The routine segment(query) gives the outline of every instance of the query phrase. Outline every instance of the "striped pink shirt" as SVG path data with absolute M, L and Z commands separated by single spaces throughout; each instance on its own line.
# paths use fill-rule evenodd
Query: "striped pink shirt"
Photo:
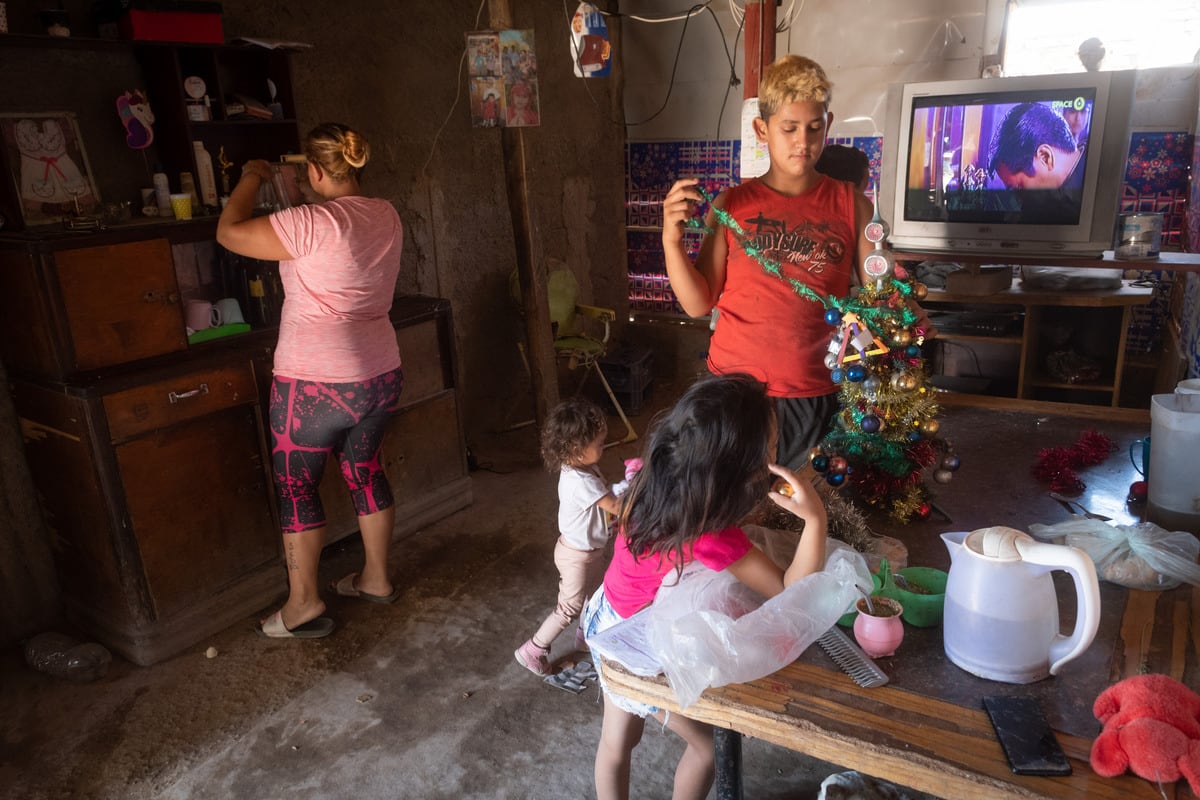
M 301 205 L 272 214 L 269 219 L 284 248 L 294 257 L 279 264 L 285 297 L 273 370 L 276 374 L 297 379 L 334 383 L 364 381 L 400 367 L 401 361 L 395 333 L 388 318 L 401 262 L 402 224 L 390 201 L 353 195 L 311 205 Z

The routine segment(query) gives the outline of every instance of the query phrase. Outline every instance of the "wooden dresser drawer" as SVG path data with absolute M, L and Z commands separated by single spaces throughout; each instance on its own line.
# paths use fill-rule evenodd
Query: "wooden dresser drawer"
M 111 437 L 114 442 L 241 404 L 258 402 L 253 372 L 249 361 L 189 372 L 173 378 L 165 379 L 106 395 L 103 400 Z

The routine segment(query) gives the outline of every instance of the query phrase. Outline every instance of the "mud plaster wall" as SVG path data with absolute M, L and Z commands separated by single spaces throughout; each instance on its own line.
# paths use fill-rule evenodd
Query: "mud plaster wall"
M 445 296 L 453 303 L 459 378 L 468 442 L 503 425 L 505 415 L 525 419 L 533 407 L 516 344 L 524 330 L 508 289 L 515 258 L 500 130 L 471 129 L 464 71 L 459 72 L 466 31 L 489 28 L 486 4 L 473 0 L 441 0 L 437 2 L 223 0 L 225 40 L 246 36 L 307 42 L 314 46 L 291 60 L 302 131 L 323 120 L 341 121 L 364 130 L 374 147 L 364 191 L 394 202 L 407 229 L 399 291 Z M 510 0 L 515 27 L 535 30 L 542 126 L 523 129 L 535 258 L 541 269 L 568 265 L 580 279 L 581 301 L 617 308 L 619 321 L 628 318 L 623 228 L 624 134 L 609 79 L 590 80 L 586 86 L 573 76 L 562 0 Z M 112 106 L 115 95 L 139 83 L 135 59 L 123 50 L 0 49 L 0 66 L 7 76 L 0 91 L 0 111 L 76 110 L 103 198 L 132 199 L 144 181 L 142 160 L 122 145 L 123 132 Z M 0 644 L 39 630 L 59 612 L 58 595 L 43 526 L 25 464 L 11 402 L 6 393 L 0 411 Z M 10 31 L 19 34 L 39 34 L 34 0 L 8 0 Z M 89 2 L 66 2 L 75 36 L 96 36 Z

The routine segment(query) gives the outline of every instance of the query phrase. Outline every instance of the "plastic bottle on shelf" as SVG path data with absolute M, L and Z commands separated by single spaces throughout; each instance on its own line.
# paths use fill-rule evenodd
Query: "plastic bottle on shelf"
M 48 632 L 35 636 L 26 643 L 24 650 L 25 662 L 31 667 L 43 673 L 81 683 L 97 680 L 106 674 L 111 662 L 111 655 L 107 649 L 98 643 L 82 643 L 64 634 Z
M 204 206 L 214 208 L 218 206 L 218 198 L 212 159 L 210 155 L 206 150 L 202 141 L 193 141 L 193 146 L 199 184 L 201 201 Z
M 152 174 L 152 183 L 154 188 L 156 203 L 160 215 L 171 215 L 170 190 L 168 176 L 159 168 Z

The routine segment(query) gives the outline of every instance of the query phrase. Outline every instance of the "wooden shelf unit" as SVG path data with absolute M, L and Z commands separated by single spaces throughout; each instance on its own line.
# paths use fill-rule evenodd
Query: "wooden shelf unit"
M 1044 400 L 1049 395 L 1074 398 L 1066 402 L 1082 402 L 1120 407 L 1121 378 L 1124 370 L 1127 335 L 1133 307 L 1150 303 L 1154 291 L 1150 288 L 1132 287 L 1126 282 L 1120 289 L 1065 292 L 1026 289 L 1019 284 L 989 295 L 954 294 L 931 289 L 923 303 L 929 310 L 974 309 L 980 307 L 1019 309 L 1021 315 L 1020 334 L 993 336 L 939 332 L 938 338 L 949 341 L 1011 345 L 1020 348 L 1015 397 L 1020 400 Z M 1118 320 L 1110 336 L 1110 351 L 1106 354 L 1104 371 L 1099 380 L 1075 383 L 1054 378 L 1043 365 L 1046 353 L 1041 340 L 1045 324 L 1056 309 L 1090 309 L 1110 313 Z M 1107 402 L 1098 403 L 1088 399 L 1097 397 Z

